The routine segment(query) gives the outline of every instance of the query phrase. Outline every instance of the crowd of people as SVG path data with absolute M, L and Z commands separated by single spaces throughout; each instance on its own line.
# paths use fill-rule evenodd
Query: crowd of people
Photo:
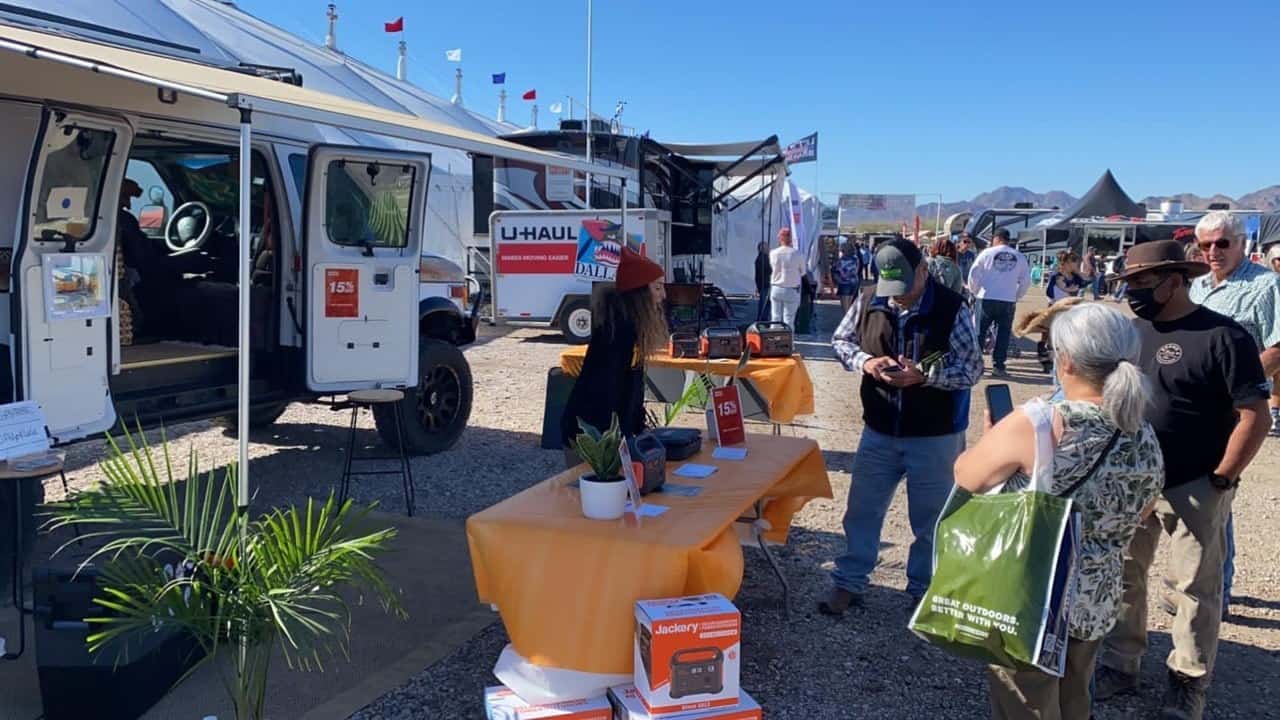
M 1001 229 L 980 253 L 968 236 L 935 242 L 927 258 L 914 243 L 901 239 L 884 242 L 874 252 L 874 291 L 852 293 L 831 345 L 845 369 L 861 374 L 862 433 L 855 456 L 844 526 L 847 548 L 834 562 L 831 593 L 818 606 L 823 614 L 838 616 L 861 604 L 879 553 L 881 531 L 894 491 L 905 478 L 908 518 L 914 537 L 908 556 L 906 592 L 918 604 L 931 583 L 934 523 L 954 486 L 973 492 L 1019 492 L 1036 471 L 1051 472 L 1054 493 L 1070 486 L 1083 522 L 1077 591 L 1070 612 L 1070 640 L 1064 677 L 993 667 L 988 675 L 992 717 L 1088 720 L 1094 704 L 1136 689 L 1147 642 L 1147 589 L 1160 588 L 1174 620 L 1161 718 L 1201 719 L 1213 673 L 1220 624 L 1230 616 L 1234 545 L 1231 505 L 1242 476 L 1269 433 L 1280 434 L 1280 398 L 1271 379 L 1280 374 L 1280 252 L 1269 252 L 1266 267 L 1247 260 L 1245 233 L 1235 216 L 1214 211 L 1200 219 L 1193 242 L 1153 241 L 1133 246 L 1108 280 L 1123 288 L 1132 317 L 1110 303 L 1079 302 L 1055 317 L 1043 345 L 1058 388 L 1051 399 L 1033 401 L 987 426 L 975 447 L 964 451 L 972 390 L 984 373 L 983 349 L 994 325 L 991 373 L 1004 377 L 1015 305 L 1032 287 L 1028 262 Z M 1098 290 L 1099 259 L 1066 252 L 1047 281 L 1048 303 Z M 1151 580 L 1151 567 L 1161 536 L 1167 534 L 1168 578 Z M 840 275 L 847 282 L 860 258 L 852 258 Z

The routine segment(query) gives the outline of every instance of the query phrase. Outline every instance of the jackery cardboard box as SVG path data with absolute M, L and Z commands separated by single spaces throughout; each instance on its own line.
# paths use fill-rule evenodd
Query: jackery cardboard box
M 684 711 L 673 714 L 658 716 L 663 720 L 762 720 L 762 710 L 758 703 L 745 692 L 741 692 L 739 702 L 732 706 L 708 709 Z M 614 720 L 649 720 L 653 718 L 644 707 L 637 689 L 631 685 L 610 688 L 608 698 L 614 709 Z
M 606 696 L 566 701 L 543 705 L 533 705 L 524 701 L 506 686 L 496 686 L 485 689 L 485 711 L 487 720 L 612 720 L 612 708 Z
M 635 608 L 634 683 L 648 713 L 655 716 L 685 711 L 737 705 L 739 698 L 741 616 L 737 608 L 723 595 L 708 594 L 678 598 L 638 601 Z

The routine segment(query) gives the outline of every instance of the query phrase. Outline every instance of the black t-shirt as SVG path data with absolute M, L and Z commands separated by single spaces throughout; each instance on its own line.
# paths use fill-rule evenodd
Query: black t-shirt
M 1153 383 L 1153 396 L 1148 418 L 1156 431 L 1163 455 L 1166 473 L 1166 488 L 1177 486 L 1205 476 L 1213 471 L 1221 460 L 1237 420 L 1236 407 L 1268 398 L 1268 389 L 1256 346 L 1250 335 L 1230 318 L 1203 308 L 1199 308 L 1183 318 L 1168 322 L 1136 321 L 1142 340 L 1141 365 Z

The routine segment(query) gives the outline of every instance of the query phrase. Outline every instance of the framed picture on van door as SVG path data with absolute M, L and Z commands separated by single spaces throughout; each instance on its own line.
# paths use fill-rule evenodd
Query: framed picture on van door
M 98 253 L 53 253 L 42 256 L 46 321 L 107 317 L 111 314 L 106 259 L 106 255 Z

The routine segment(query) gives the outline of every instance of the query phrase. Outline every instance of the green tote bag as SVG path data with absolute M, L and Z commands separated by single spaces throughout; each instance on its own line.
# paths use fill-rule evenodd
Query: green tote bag
M 1025 491 L 974 495 L 955 487 L 938 519 L 935 531 L 933 577 L 926 593 L 910 620 L 910 629 L 931 643 L 956 654 L 1015 669 L 1037 669 L 1060 678 L 1065 670 L 1069 615 L 1076 589 L 1076 560 L 1080 545 L 1080 522 L 1069 496 L 1094 473 L 1118 438 L 1117 432 L 1088 472 L 1061 495 L 1051 494 L 1053 471 L 1052 408 L 1035 399 L 1023 408 L 1036 427 L 1037 447 L 1031 483 Z

